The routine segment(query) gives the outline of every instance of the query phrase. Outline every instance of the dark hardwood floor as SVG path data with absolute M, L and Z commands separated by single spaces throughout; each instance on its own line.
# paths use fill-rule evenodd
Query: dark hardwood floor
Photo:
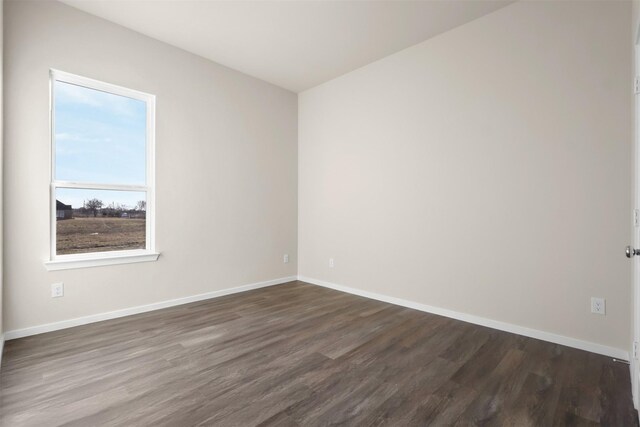
M 297 282 L 6 342 L 0 377 L 0 418 L 5 426 L 179 426 L 212 425 L 227 426 L 406 425 L 501 425 L 518 426 L 587 425 L 634 426 L 639 424 L 631 400 L 628 366 L 603 356 Z

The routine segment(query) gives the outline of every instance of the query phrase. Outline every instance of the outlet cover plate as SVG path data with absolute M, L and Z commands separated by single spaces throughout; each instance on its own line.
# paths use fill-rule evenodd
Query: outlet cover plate
M 63 297 L 64 295 L 64 284 L 61 282 L 57 283 L 53 283 L 51 286 L 51 297 L 54 298 Z
M 604 298 L 592 297 L 591 300 L 591 312 L 595 314 L 605 315 L 606 311 L 606 301 Z

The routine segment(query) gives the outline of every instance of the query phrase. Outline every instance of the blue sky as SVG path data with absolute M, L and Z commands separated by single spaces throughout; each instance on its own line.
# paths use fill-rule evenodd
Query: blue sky
M 146 104 L 142 101 L 66 83 L 55 81 L 55 134 L 56 156 L 56 180 L 108 184 L 130 184 L 145 185 Z M 134 206 L 138 200 L 144 199 L 144 193 L 132 192 L 60 189 L 56 197 L 65 204 L 72 204 L 74 208 L 82 206 L 84 200 L 97 197 L 107 204 L 114 202 L 130 206 Z M 106 201 L 103 197 L 111 198 Z

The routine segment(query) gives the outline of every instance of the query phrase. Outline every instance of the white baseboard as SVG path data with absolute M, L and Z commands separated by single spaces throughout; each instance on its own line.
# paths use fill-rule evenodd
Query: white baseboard
M 5 337 L 4 334 L 0 334 L 0 370 L 2 365 L 2 360 Z
M 156 310 L 223 296 L 265 287 L 277 285 L 296 280 L 297 276 L 292 276 L 272 280 L 254 283 L 237 287 L 210 292 L 187 297 L 180 298 L 108 312 L 102 313 L 56 322 L 15 330 L 6 331 L 4 335 L 4 339 L 9 340 L 64 329 L 87 324 Z
M 298 280 L 312 284 L 360 296 L 417 310 L 447 317 L 487 327 L 571 347 L 627 361 L 629 360 L 629 352 L 622 349 L 607 346 L 535 329 L 464 313 L 389 296 L 336 284 L 304 276 L 298 276 Z

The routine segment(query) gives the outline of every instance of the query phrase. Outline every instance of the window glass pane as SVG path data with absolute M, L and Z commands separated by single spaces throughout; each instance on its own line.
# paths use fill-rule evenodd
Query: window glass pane
M 56 192 L 56 251 L 57 255 L 140 249 L 145 249 L 146 237 L 146 192 L 73 189 L 58 188 Z
M 58 81 L 55 81 L 55 160 L 56 179 L 63 181 L 117 184 L 144 185 L 146 181 L 145 173 L 146 117 L 146 102 Z

